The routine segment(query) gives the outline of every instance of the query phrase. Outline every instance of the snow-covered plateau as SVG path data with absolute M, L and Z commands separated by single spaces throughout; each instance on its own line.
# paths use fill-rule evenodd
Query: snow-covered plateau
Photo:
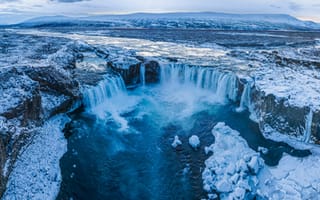
M 136 112 L 119 113 L 141 104 L 134 95 L 128 95 L 126 91 L 158 85 L 171 91 L 170 84 L 174 89 L 174 95 L 167 100 L 176 101 L 189 108 L 178 113 L 170 110 L 160 110 L 170 112 L 166 120 L 173 116 L 192 116 L 192 111 L 199 106 L 203 112 L 202 104 L 216 103 L 218 105 L 233 105 L 232 112 L 240 115 L 248 111 L 248 117 L 257 124 L 258 130 L 265 138 L 289 144 L 292 148 L 310 151 L 310 155 L 297 157 L 284 153 L 276 166 L 269 166 L 264 162 L 263 155 L 270 153 L 272 149 L 261 147 L 253 148 L 238 130 L 233 129 L 223 122 L 211 124 L 212 133 L 206 135 L 214 138 L 214 144 L 204 148 L 206 141 L 194 131 L 186 138 L 182 131 L 170 136 L 168 144 L 177 154 L 191 147 L 198 151 L 191 151 L 190 155 L 199 155 L 205 152 L 206 160 L 200 163 L 205 168 L 199 166 L 203 180 L 203 185 L 197 187 L 203 188 L 209 199 L 320 199 L 320 176 L 316 169 L 320 162 L 320 91 L 319 87 L 320 83 L 320 32 L 274 31 L 261 32 L 247 31 L 170 30 L 152 29 L 153 34 L 148 34 L 145 29 L 137 30 L 103 30 L 89 31 L 82 28 L 70 30 L 48 27 L 48 29 L 0 29 L 0 195 L 4 199 L 54 199 L 58 196 L 62 178 L 59 163 L 61 158 L 67 150 L 67 133 L 64 128 L 70 126 L 70 116 L 90 110 L 87 117 L 97 113 L 98 118 L 114 118 L 117 122 L 115 130 L 121 131 L 126 135 L 130 125 L 125 119 L 125 116 Z M 133 120 L 136 124 L 142 119 L 149 119 L 148 113 L 140 113 Z M 297 22 L 290 18 L 282 17 L 286 20 L 305 28 L 308 24 Z M 183 172 L 184 176 L 195 167 L 186 163 Z M 105 114 L 102 108 L 114 106 L 112 113 Z M 165 127 L 170 131 L 177 129 L 178 125 L 173 123 Z M 141 19 L 130 19 L 130 23 L 142 23 Z M 147 99 L 149 104 L 156 105 L 153 99 Z M 191 95 L 184 93 L 190 89 Z M 196 104 L 200 98 L 202 105 Z M 117 146 L 121 153 L 122 146 Z M 186 20 L 184 26 L 189 25 Z M 114 97 L 113 101 L 106 101 Z

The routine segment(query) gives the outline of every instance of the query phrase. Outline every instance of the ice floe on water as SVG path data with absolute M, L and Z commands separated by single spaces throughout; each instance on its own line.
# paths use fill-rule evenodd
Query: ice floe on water
M 312 153 L 310 156 L 301 158 L 295 157 L 285 154 L 280 161 L 278 165 L 272 167 L 265 165 L 258 153 L 249 148 L 245 140 L 240 136 L 238 132 L 220 122 L 213 128 L 212 132 L 215 137 L 215 143 L 210 146 L 205 148 L 206 153 L 212 152 L 213 153 L 205 162 L 205 169 L 202 174 L 204 186 L 204 190 L 208 192 L 208 199 L 215 199 L 218 197 L 221 199 L 286 199 L 298 199 L 303 200 L 310 199 L 315 200 L 320 198 L 320 175 L 318 172 L 318 167 L 320 164 L 320 152 L 319 147 L 307 145 L 303 148 L 309 148 Z M 265 151 L 261 147 L 259 151 Z
M 215 138 L 215 143 L 207 148 L 206 152 L 211 152 L 214 154 L 205 161 L 205 169 L 202 174 L 204 186 L 204 188 L 209 194 L 218 194 L 221 199 L 239 199 L 252 198 L 256 195 L 258 182 L 257 174 L 259 173 L 260 169 L 264 167 L 264 162 L 259 156 L 259 154 L 248 147 L 248 145 L 244 139 L 240 137 L 238 132 L 225 125 L 224 123 L 220 122 L 213 128 L 212 133 Z
M 64 137 L 62 130 L 65 125 L 70 119 L 64 115 L 60 115 L 48 121 L 43 127 L 38 130 L 38 132 L 30 145 L 26 147 L 24 151 L 22 152 L 14 166 L 14 168 L 10 175 L 7 185 L 7 190 L 3 196 L 3 200 L 28 199 L 39 199 L 54 200 L 59 192 L 61 181 L 61 176 L 59 162 L 60 159 L 67 150 L 67 141 Z
M 198 136 L 194 135 L 192 135 L 189 139 L 189 143 L 192 148 L 197 149 L 200 145 L 200 141 Z
M 182 143 L 178 136 L 176 135 L 174 138 L 174 140 L 172 144 L 170 145 L 174 148 L 175 148 L 180 145 L 182 144 Z

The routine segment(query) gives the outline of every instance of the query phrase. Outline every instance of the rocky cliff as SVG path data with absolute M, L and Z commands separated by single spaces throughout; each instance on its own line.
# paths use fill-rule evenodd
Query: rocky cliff
M 152 49 L 152 53 L 158 51 L 166 56 L 142 56 L 123 47 L 108 46 L 97 42 L 99 38 L 77 38 L 73 39 L 66 37 L 41 36 L 34 34 L 15 34 L 11 32 L 1 31 L 0 36 L 0 168 L 0 195 L 4 192 L 7 181 L 21 150 L 30 143 L 37 132 L 37 127 L 41 127 L 48 119 L 60 113 L 67 113 L 81 106 L 82 92 L 88 87 L 95 86 L 104 79 L 107 73 L 116 73 L 122 75 L 127 87 L 136 87 L 142 84 L 152 84 L 161 82 L 162 69 L 174 66 L 182 67 L 177 71 L 177 76 L 186 78 L 183 70 L 190 68 L 197 68 L 190 71 L 192 80 L 200 87 L 217 90 L 217 85 L 223 83 L 225 87 L 219 87 L 220 93 L 225 95 L 232 102 L 239 105 L 239 112 L 247 108 L 251 113 L 252 119 L 259 123 L 261 131 L 267 136 L 274 132 L 305 142 L 319 143 L 320 139 L 320 107 L 319 92 L 320 79 L 318 73 L 317 51 L 300 51 L 293 58 L 283 53 L 284 51 L 277 52 L 271 51 L 235 52 L 229 51 L 227 55 L 221 50 L 217 51 L 207 48 L 195 49 L 181 45 L 177 48 L 170 43 L 166 44 L 166 48 Z M 205 61 L 204 65 L 197 64 L 199 57 Z M 107 44 L 115 41 L 105 39 Z M 177 51 L 179 55 L 169 55 Z M 188 57 L 197 63 L 192 64 Z M 190 56 L 183 53 L 192 52 Z M 208 84 L 204 81 L 214 81 Z M 140 44 L 127 44 L 138 45 L 141 51 Z M 127 45 L 126 40 L 122 44 Z M 149 47 L 154 44 L 150 42 Z

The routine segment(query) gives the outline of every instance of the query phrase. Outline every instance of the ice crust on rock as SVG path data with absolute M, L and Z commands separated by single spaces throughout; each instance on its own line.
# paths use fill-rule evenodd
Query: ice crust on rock
M 177 135 L 174 137 L 174 140 L 172 144 L 170 145 L 174 148 L 175 148 L 180 145 L 182 144 L 182 143 Z
M 192 135 L 189 139 L 189 144 L 190 144 L 192 148 L 197 149 L 200 145 L 200 141 L 198 136 L 194 135 Z
M 218 194 L 221 199 L 246 199 L 244 198 L 255 196 L 258 183 L 257 175 L 264 166 L 264 163 L 257 153 L 248 147 L 248 145 L 244 139 L 240 137 L 238 132 L 225 125 L 224 123 L 220 122 L 213 128 L 212 133 L 215 137 L 215 143 L 208 147 L 206 151 L 210 151 L 214 154 L 205 161 L 205 169 L 202 174 L 205 192 L 207 190 L 209 199 L 211 194 Z

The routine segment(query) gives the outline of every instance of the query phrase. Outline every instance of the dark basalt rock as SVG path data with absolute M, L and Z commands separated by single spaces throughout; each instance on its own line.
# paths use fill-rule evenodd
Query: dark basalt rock
M 145 78 L 146 83 L 156 83 L 160 82 L 160 66 L 158 62 L 154 61 L 150 60 L 152 61 L 146 61 L 148 62 L 144 63 L 145 67 Z
M 291 105 L 287 103 L 286 99 L 277 99 L 274 95 L 270 94 L 266 95 L 264 92 L 260 91 L 255 87 L 251 92 L 251 100 L 254 108 L 252 112 L 254 112 L 259 120 L 259 124 L 263 133 L 265 125 L 267 125 L 282 134 L 292 136 L 296 138 L 303 138 L 305 131 L 306 121 L 306 117 L 310 111 L 311 108 L 306 106 L 302 108 Z M 311 135 L 310 142 L 320 143 L 320 127 L 318 123 L 320 119 L 320 113 L 317 111 L 313 112 L 313 116 L 311 128 Z
M 320 111 L 314 111 L 313 113 L 313 117 L 311 131 L 312 132 L 311 139 L 313 141 L 317 144 L 320 144 L 320 122 L 319 124 L 320 120 Z
M 147 61 L 143 63 L 141 62 L 136 64 L 132 64 L 127 68 L 122 68 L 118 67 L 111 62 L 108 63 L 108 66 L 114 71 L 120 74 L 124 80 L 125 84 L 130 87 L 130 86 L 134 86 L 140 84 L 141 84 L 140 75 L 142 63 L 145 67 L 145 78 L 146 83 L 156 83 L 160 82 L 160 66 L 158 62 L 151 60 L 152 61 Z M 141 56 L 139 60 L 144 60 Z
M 25 70 L 25 72 L 32 80 L 36 81 L 40 84 L 41 90 L 42 91 L 53 91 L 59 94 L 63 94 L 67 96 L 75 97 L 79 96 L 79 86 L 78 82 L 67 76 L 54 68 L 55 67 L 30 67 L 29 68 Z
M 108 67 L 109 67 L 114 71 L 120 74 L 124 80 L 124 81 L 127 86 L 131 86 L 135 85 L 140 84 L 140 78 L 139 73 L 140 75 L 140 69 L 141 63 L 132 64 L 128 67 L 126 68 L 122 68 L 118 67 L 111 62 L 108 62 Z

